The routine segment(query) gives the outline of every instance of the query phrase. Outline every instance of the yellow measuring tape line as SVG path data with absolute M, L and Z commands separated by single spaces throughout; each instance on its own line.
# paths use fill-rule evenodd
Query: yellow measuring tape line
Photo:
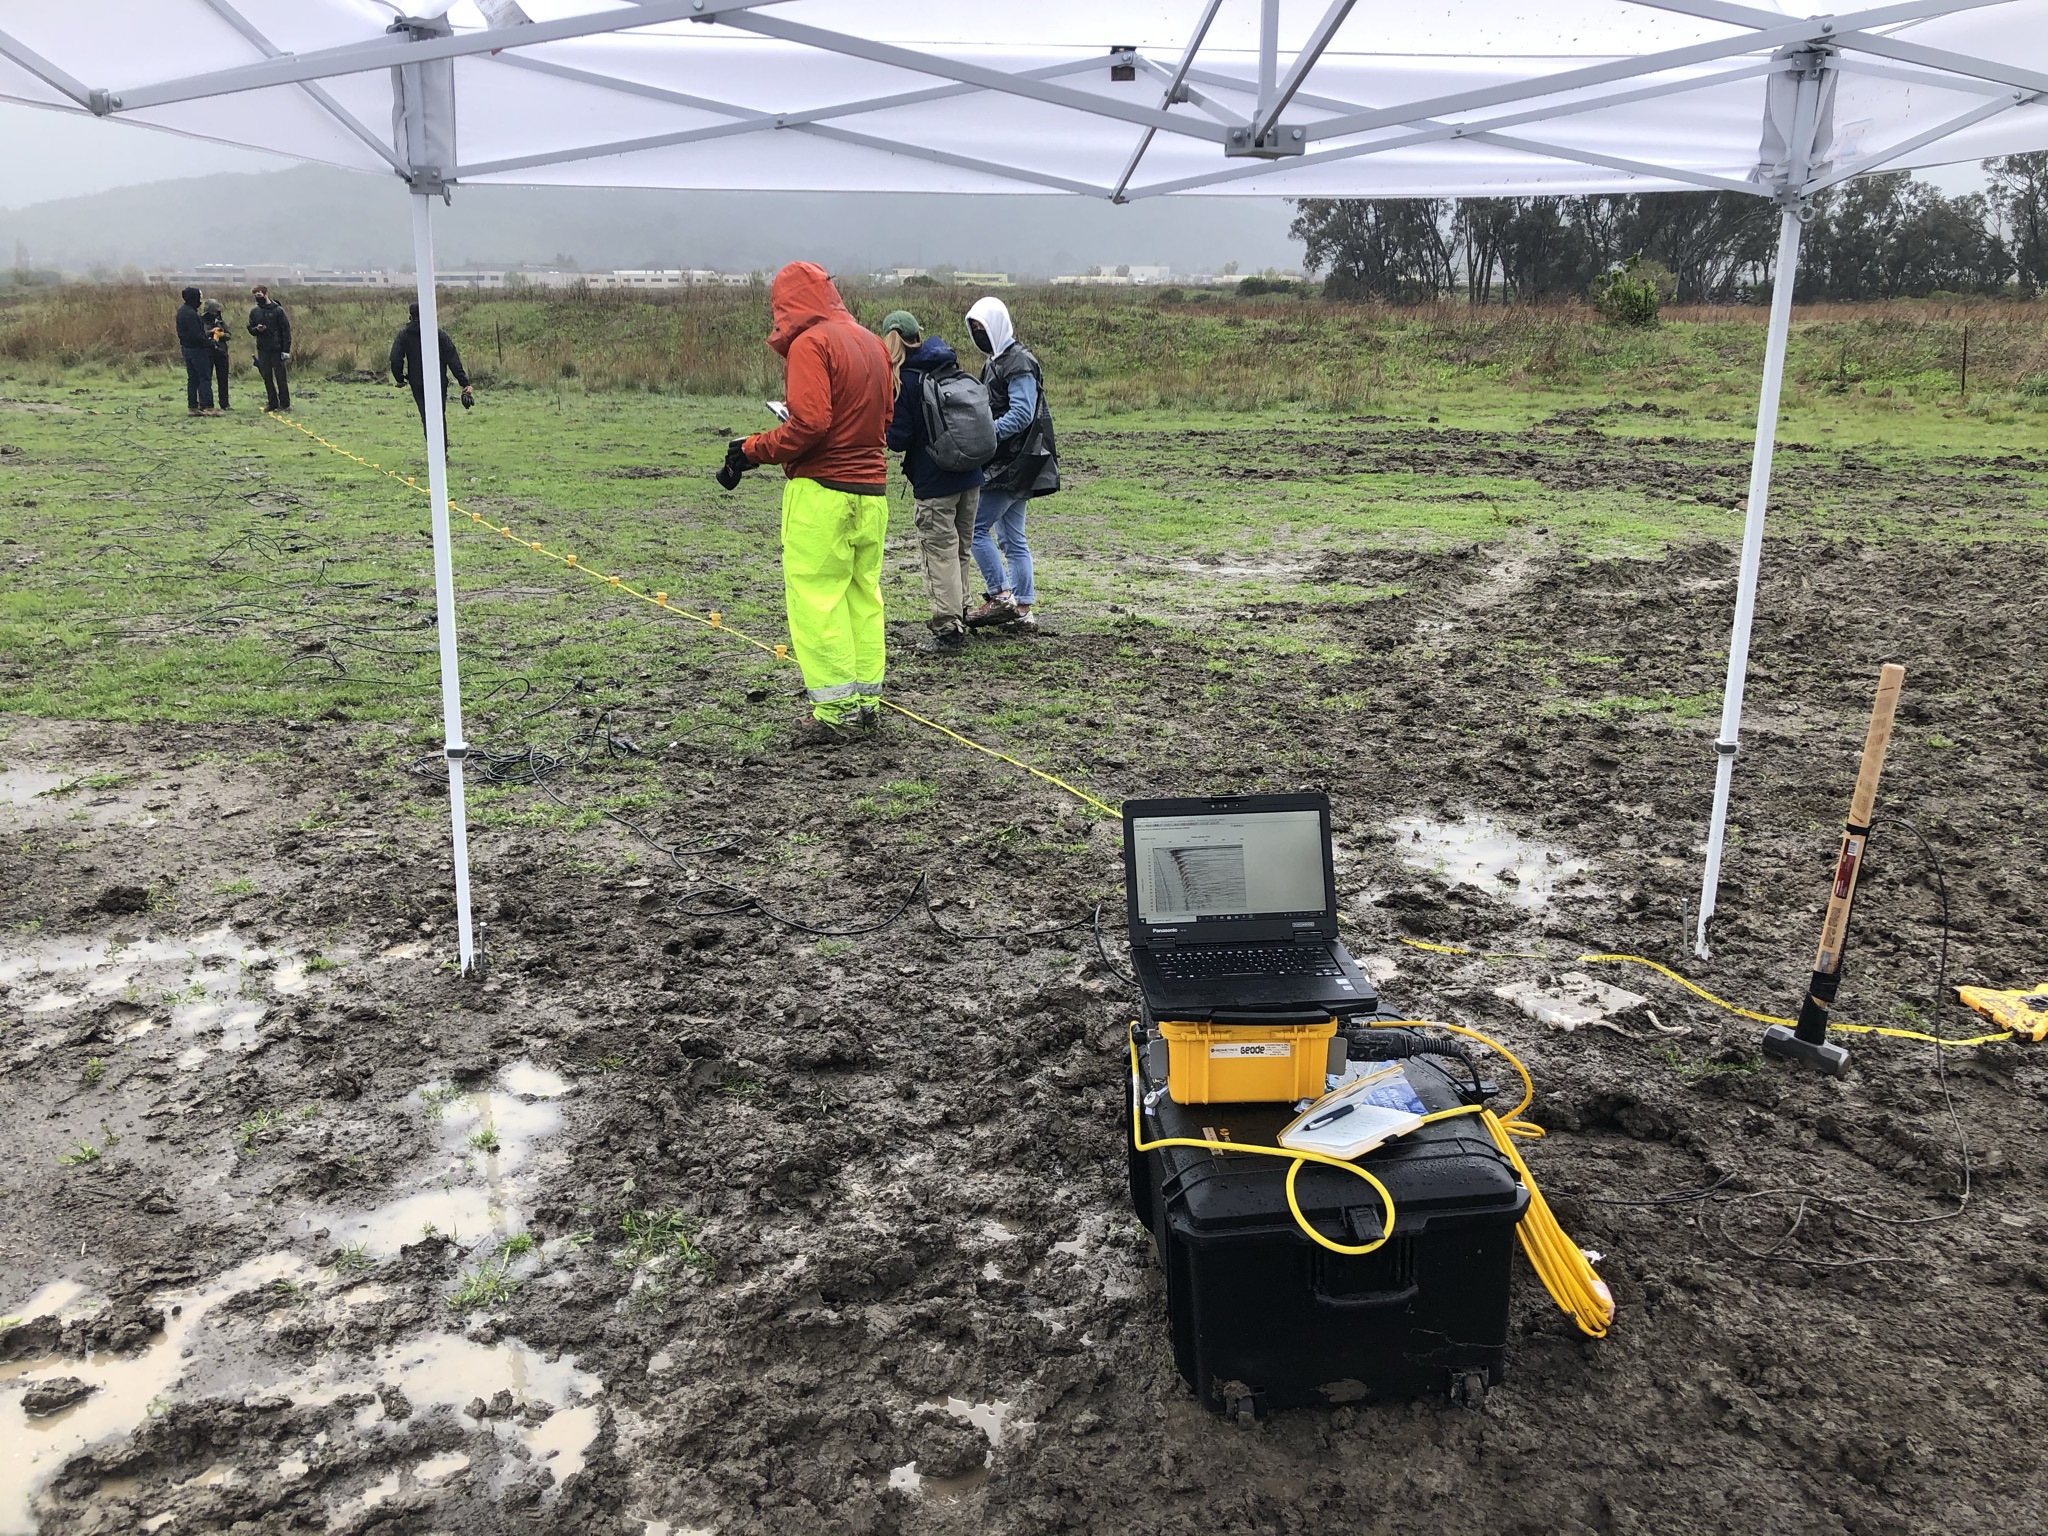
M 1622 953 L 1592 953 L 1566 957 L 1529 952 L 1482 952 L 1462 946 L 1433 943 L 1411 938 L 1401 938 L 1402 944 L 1425 951 L 1487 960 L 1516 959 L 1578 964 L 1631 964 L 1655 971 L 1716 1007 L 1743 1018 L 1768 1025 L 1796 1027 L 1796 1020 L 1747 1010 L 1707 990 L 1669 967 L 1648 958 Z M 1831 1021 L 1829 1029 L 1882 1036 L 1951 1047 L 1971 1047 L 2011 1040 L 2012 1032 L 1995 1033 L 1966 1038 L 1945 1038 L 1914 1030 Z
M 608 588 L 665 612 L 731 636 L 783 661 L 795 661 L 787 644 L 766 642 L 725 622 L 718 609 L 700 614 L 671 603 L 667 591 L 645 592 L 618 576 L 606 574 L 570 555 L 549 549 L 540 541 L 519 538 L 509 526 L 492 523 L 480 513 L 464 509 L 451 498 L 448 511 L 469 519 L 472 524 L 543 557 L 580 572 Z M 1108 816 L 1118 817 L 1119 811 L 1066 780 L 974 740 L 884 697 L 881 705 L 964 746 L 1015 767 L 1063 791 Z M 298 430 L 324 448 L 430 497 L 431 487 L 419 484 L 417 478 L 386 468 L 327 439 L 291 417 L 268 411 L 264 413 Z

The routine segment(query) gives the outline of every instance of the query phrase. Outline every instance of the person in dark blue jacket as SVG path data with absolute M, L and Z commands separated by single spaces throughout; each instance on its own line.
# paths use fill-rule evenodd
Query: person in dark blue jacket
M 899 309 L 884 319 L 883 341 L 898 372 L 893 414 L 885 436 L 887 448 L 903 453 L 903 468 L 912 488 L 925 588 L 930 605 L 929 632 L 917 649 L 930 654 L 950 654 L 964 649 L 968 639 L 964 616 L 974 579 L 972 545 L 983 475 L 979 468 L 951 473 L 939 468 L 929 455 L 922 401 L 924 373 L 958 367 L 955 351 L 938 337 L 924 338 L 915 317 Z
M 186 287 L 181 294 L 183 302 L 175 317 L 177 339 L 187 374 L 188 394 L 188 414 L 196 416 L 220 414 L 215 408 L 212 385 L 215 355 L 209 329 L 201 313 L 201 291 L 196 287 Z

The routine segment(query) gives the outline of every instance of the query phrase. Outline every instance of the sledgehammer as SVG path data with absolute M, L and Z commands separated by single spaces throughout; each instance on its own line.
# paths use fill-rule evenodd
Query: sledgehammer
M 1768 1028 L 1761 1042 L 1765 1053 L 1809 1063 L 1836 1077 L 1847 1071 L 1848 1053 L 1844 1047 L 1827 1042 L 1828 1019 L 1842 976 L 1844 952 L 1857 883 L 1869 843 L 1870 824 L 1904 675 L 1903 666 L 1883 665 L 1848 819 L 1845 825 L 1811 980 L 1794 1029 L 1778 1025 Z

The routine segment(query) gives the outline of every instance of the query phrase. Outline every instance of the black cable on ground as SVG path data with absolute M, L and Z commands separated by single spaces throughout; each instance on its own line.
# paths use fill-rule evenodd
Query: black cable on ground
M 1927 1032 L 1933 1039 L 1936 1069 L 1946 1111 L 1954 1130 L 1961 1159 L 1961 1184 L 1956 1208 L 1933 1215 L 1908 1217 L 1880 1214 L 1826 1194 L 1789 1187 L 1772 1187 L 1744 1193 L 1721 1193 L 1737 1176 L 1730 1173 L 1704 1189 L 1642 1199 L 1626 1200 L 1577 1195 L 1588 1203 L 1618 1206 L 1671 1206 L 1712 1203 L 1721 1204 L 1717 1225 L 1722 1241 L 1739 1254 L 1761 1262 L 1791 1263 L 1811 1269 L 1830 1270 L 1915 1261 L 1910 1253 L 1870 1254 L 1841 1259 L 1811 1258 L 1783 1251 L 1806 1226 L 1811 1213 L 1826 1212 L 1885 1229 L 1903 1229 L 1955 1221 L 1965 1214 L 1973 1193 L 1973 1162 L 1965 1126 L 1946 1073 L 1941 1017 L 1947 998 L 1947 976 L 1951 921 L 1945 875 L 1933 845 L 1910 820 L 1894 815 L 1888 818 L 1914 835 L 1935 877 L 1941 924 L 1935 989 Z M 1766 1247 L 1756 1248 L 1740 1239 L 1728 1228 L 1731 1214 L 1754 1201 L 1790 1198 L 1797 1201 L 1788 1224 Z
M 1696 1190 L 1680 1191 L 1643 1198 L 1622 1198 L 1598 1197 L 1566 1191 L 1559 1192 L 1591 1204 L 1622 1207 L 1662 1207 L 1701 1203 L 1714 1199 L 1719 1192 L 1738 1177 L 1735 1173 L 1727 1173 L 1713 1183 Z
M 1091 921 L 1095 945 L 1099 957 L 1110 972 L 1127 985 L 1136 990 L 1137 986 L 1134 976 L 1127 973 L 1111 959 L 1104 942 L 1101 924 L 1101 904 L 1097 903 Z

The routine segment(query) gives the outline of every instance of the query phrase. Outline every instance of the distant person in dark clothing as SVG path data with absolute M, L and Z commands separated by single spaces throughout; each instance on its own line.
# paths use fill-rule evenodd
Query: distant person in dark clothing
M 422 343 L 418 304 L 410 305 L 410 321 L 395 337 L 389 356 L 389 367 L 394 383 L 410 385 L 425 430 L 426 371 L 422 366 Z M 458 351 L 446 330 L 438 330 L 439 369 L 445 432 L 448 377 L 451 373 L 461 388 L 461 403 L 466 410 L 474 405 L 474 392 Z
M 282 304 L 272 299 L 266 285 L 258 285 L 251 291 L 255 302 L 250 312 L 247 329 L 255 342 L 255 365 L 264 383 L 267 397 L 266 411 L 274 412 L 290 410 L 290 395 L 287 375 L 292 343 L 290 319 Z
M 229 385 L 232 340 L 219 301 L 208 300 L 202 306 L 201 319 L 211 353 L 213 380 L 219 408 L 224 411 L 230 408 Z
M 176 314 L 176 332 L 182 358 L 186 367 L 188 390 L 188 415 L 217 415 L 212 394 L 213 351 L 201 310 L 202 295 L 197 287 L 187 287 L 182 292 L 183 303 Z

